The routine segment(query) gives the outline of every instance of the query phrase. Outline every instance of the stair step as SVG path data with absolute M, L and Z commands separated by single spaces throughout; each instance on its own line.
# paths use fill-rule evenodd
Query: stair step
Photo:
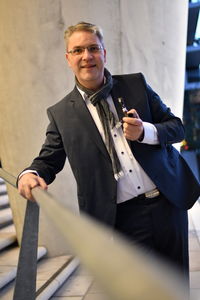
M 92 300 L 106 300 L 103 298 L 99 296 L 103 295 L 103 291 L 88 271 L 83 268 L 83 266 L 79 266 L 76 270 L 70 277 L 56 292 L 50 299 L 58 300 L 62 300 L 66 299 L 70 300 L 75 299 L 86 299 L 86 298 Z
M 1 250 L 8 246 L 12 244 L 16 241 L 16 232 L 14 224 L 11 225 L 4 228 L 0 229 L 0 250 Z
M 0 185 L 3 184 L 5 184 L 5 182 L 1 177 L 0 179 Z
M 0 195 L 3 195 L 7 193 L 7 189 L 5 184 L 1 184 L 0 187 Z
M 18 247 L 16 247 L 11 249 L 2 251 L 0 254 L 0 289 L 2 288 L 16 277 L 17 268 L 19 253 L 20 248 Z M 38 247 L 38 260 L 42 257 L 47 253 L 47 251 L 45 247 Z M 1 295 L 0 298 L 1 300 Z
M 7 194 L 3 195 L 0 195 L 0 208 L 5 206 L 8 205 L 9 205 L 9 199 Z
M 10 207 L 8 208 L 6 208 L 0 211 L 0 225 L 2 225 L 11 221 L 12 221 L 12 211 Z
M 0 233 L 3 232 L 9 233 L 13 233 L 16 234 L 16 230 L 14 224 L 10 224 L 12 225 L 9 225 L 5 227 L 0 229 Z
M 0 229 L 0 241 L 1 241 L 2 238 L 2 243 L 0 242 L 0 250 L 1 250 L 6 247 L 10 245 L 15 242 L 17 238 L 16 237 L 16 230 L 14 224 L 10 224 L 12 225 L 9 225 L 5 227 Z M 6 238 L 7 241 L 4 241 L 5 234 L 9 235 Z
M 70 255 L 65 256 L 50 258 L 43 260 L 39 263 L 37 277 L 37 295 L 39 295 L 35 298 L 38 300 L 48 300 L 61 286 L 69 277 L 79 265 L 79 262 L 77 258 L 72 258 L 71 254 Z M 47 284 L 48 281 L 48 286 Z
M 79 263 L 77 259 L 69 255 L 65 256 L 61 256 L 52 258 L 46 258 L 38 263 L 37 274 L 37 293 L 38 295 L 36 299 L 39 300 L 48 300 L 54 294 L 57 289 L 61 287 L 61 286 L 74 271 L 77 267 Z M 14 281 L 8 285 L 0 291 L 0 300 L 13 300 L 14 286 L 15 285 Z

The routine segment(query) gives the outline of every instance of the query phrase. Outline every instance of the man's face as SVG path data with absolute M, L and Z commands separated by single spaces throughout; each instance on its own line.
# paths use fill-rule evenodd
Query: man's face
M 69 51 L 83 47 L 93 46 L 97 45 L 102 46 L 102 49 L 101 49 L 95 53 L 90 52 L 87 48 L 80 54 L 76 55 L 72 55 L 72 53 L 66 53 L 66 58 L 70 67 L 73 71 L 79 82 L 86 88 L 96 90 L 102 85 L 104 76 L 104 65 L 106 61 L 106 50 L 104 49 L 99 39 L 95 34 L 85 31 L 78 31 L 73 33 L 69 39 L 68 43 L 68 47 L 67 51 Z

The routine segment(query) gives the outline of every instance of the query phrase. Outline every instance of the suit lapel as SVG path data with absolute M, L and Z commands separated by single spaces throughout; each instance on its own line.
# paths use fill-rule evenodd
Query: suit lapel
M 122 109 L 119 103 L 118 98 L 122 97 L 122 95 L 121 91 L 119 87 L 117 87 L 117 81 L 114 77 L 113 80 L 113 90 L 112 88 L 111 94 L 113 101 L 114 104 L 119 118 L 119 120 L 123 120 L 121 119 L 125 116 L 124 115 L 122 111 Z
M 119 104 L 117 98 L 122 97 L 126 106 L 127 109 L 129 110 L 134 108 L 142 119 L 148 121 L 149 119 L 149 111 L 144 112 L 143 106 L 146 100 L 146 104 L 148 101 L 143 82 L 140 77 L 136 73 L 135 77 L 132 73 L 132 75 L 114 75 L 113 78 L 113 86 L 112 95 L 115 106 L 119 116 L 121 116 L 122 112 Z
M 71 94 L 71 98 L 70 102 L 71 102 L 74 108 L 75 112 L 78 116 L 80 120 L 81 125 L 85 127 L 88 132 L 90 132 L 90 136 L 91 138 L 107 159 L 111 160 L 108 152 L 96 125 L 82 97 L 78 91 L 76 86 Z

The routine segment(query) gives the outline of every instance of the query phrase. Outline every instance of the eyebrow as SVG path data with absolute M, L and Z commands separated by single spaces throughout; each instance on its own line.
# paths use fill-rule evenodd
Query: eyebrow
M 99 44 L 90 44 L 87 46 L 74 46 L 73 49 L 77 48 L 81 48 L 95 46 L 102 46 Z

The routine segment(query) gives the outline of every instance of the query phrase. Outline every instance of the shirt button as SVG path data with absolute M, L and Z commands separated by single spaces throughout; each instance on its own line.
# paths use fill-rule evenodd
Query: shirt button
M 140 189 L 142 187 L 139 186 L 136 188 Z
M 114 137 L 117 137 L 117 134 L 114 134 Z
M 130 168 L 129 172 L 131 173 L 132 171 Z
M 122 150 L 121 154 L 123 155 L 124 153 Z

